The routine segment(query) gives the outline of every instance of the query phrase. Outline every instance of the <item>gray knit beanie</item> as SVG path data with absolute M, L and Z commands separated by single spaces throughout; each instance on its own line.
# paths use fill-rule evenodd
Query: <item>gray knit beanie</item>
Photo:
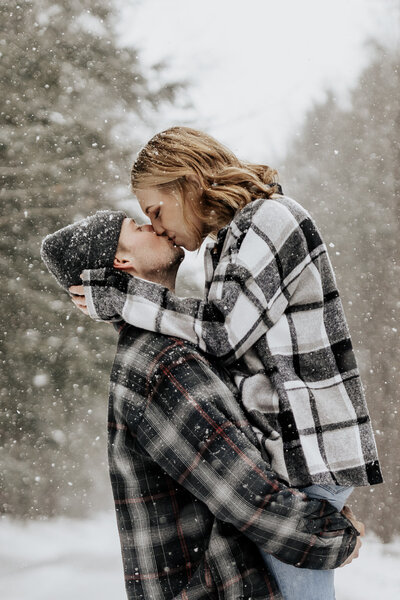
M 81 284 L 80 274 L 85 269 L 93 269 L 107 267 L 112 267 L 118 244 L 122 223 L 127 216 L 124 212 L 104 210 L 97 212 L 93 215 L 65 227 L 45 237 L 41 246 L 41 256 L 48 269 L 62 287 L 68 290 L 69 286 Z

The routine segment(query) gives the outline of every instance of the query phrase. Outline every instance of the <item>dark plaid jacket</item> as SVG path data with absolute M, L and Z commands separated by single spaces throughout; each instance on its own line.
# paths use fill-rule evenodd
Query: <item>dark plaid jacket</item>
M 151 600 L 167 599 L 198 600 L 213 599 L 282 600 L 275 582 L 266 570 L 256 544 L 285 561 L 303 567 L 322 569 L 335 568 L 351 553 L 356 539 L 355 530 L 347 520 L 326 503 L 308 499 L 297 491 L 292 491 L 280 484 L 261 457 L 256 436 L 245 417 L 235 396 L 236 388 L 219 374 L 211 363 L 192 344 L 125 325 L 121 331 L 110 383 L 109 418 L 109 465 L 120 537 L 128 598 Z
M 380 483 L 382 479 L 373 433 L 345 316 L 326 248 L 310 215 L 295 201 L 284 196 L 255 200 L 237 214 L 231 224 L 220 232 L 217 244 L 209 247 L 205 255 L 206 277 L 206 300 L 179 298 L 160 285 L 129 277 L 112 270 L 85 271 L 85 284 L 89 310 L 92 317 L 107 320 L 122 316 L 125 321 L 139 327 L 186 339 L 228 364 L 241 391 L 244 406 L 263 443 L 275 472 L 291 485 L 334 483 L 358 486 Z

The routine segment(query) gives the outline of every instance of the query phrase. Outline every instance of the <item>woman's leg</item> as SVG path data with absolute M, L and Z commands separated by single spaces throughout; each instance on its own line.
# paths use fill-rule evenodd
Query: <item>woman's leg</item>
M 297 568 L 282 562 L 271 555 L 262 552 L 263 559 L 269 569 L 275 577 L 285 600 L 335 600 L 334 581 L 334 570 L 314 570 Z M 354 488 L 328 485 L 313 485 L 300 489 L 309 496 L 315 498 L 328 500 L 338 510 L 342 509 L 346 500 Z

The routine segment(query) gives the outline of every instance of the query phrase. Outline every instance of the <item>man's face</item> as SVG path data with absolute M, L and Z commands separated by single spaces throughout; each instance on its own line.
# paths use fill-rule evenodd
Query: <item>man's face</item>
M 182 248 L 176 246 L 165 236 L 157 236 L 151 225 L 144 225 L 138 226 L 132 218 L 125 218 L 122 224 L 114 266 L 117 268 L 123 268 L 128 272 L 142 278 L 159 281 L 160 274 L 167 273 L 176 268 L 183 259 L 184 255 Z

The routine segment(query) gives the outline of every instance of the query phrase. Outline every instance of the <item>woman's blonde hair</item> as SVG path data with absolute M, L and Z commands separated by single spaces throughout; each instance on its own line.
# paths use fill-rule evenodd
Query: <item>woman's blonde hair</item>
M 142 189 L 156 188 L 168 192 L 178 192 L 178 197 L 183 204 L 183 212 L 188 225 L 196 236 L 199 245 L 206 235 L 215 235 L 218 230 L 230 222 L 236 212 L 255 199 L 269 197 L 278 191 L 276 171 L 267 166 L 241 161 L 228 149 L 208 134 L 186 127 L 173 127 L 157 134 L 145 145 L 139 153 L 131 171 L 131 185 L 134 192 Z M 189 222 L 184 210 L 189 206 L 204 226 L 201 232 Z M 193 179 L 194 174 L 200 182 L 201 192 Z

